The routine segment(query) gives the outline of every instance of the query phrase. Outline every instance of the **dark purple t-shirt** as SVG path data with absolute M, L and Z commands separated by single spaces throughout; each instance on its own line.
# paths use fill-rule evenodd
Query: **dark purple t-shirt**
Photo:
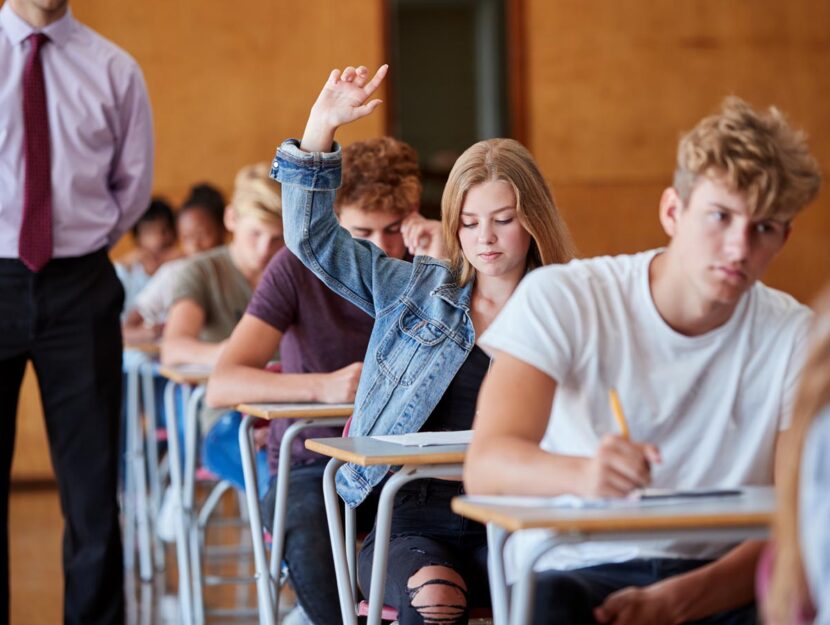
M 364 359 L 374 321 L 371 317 L 329 289 L 285 247 L 270 261 L 247 308 L 247 313 L 256 317 L 283 333 L 280 348 L 280 359 L 283 373 L 328 373 Z M 311 428 L 302 432 L 292 443 L 292 464 L 307 463 L 321 458 L 303 447 L 305 438 L 340 436 L 341 428 Z M 280 419 L 270 422 L 269 441 L 269 462 L 272 473 L 276 472 L 280 441 L 291 420 Z

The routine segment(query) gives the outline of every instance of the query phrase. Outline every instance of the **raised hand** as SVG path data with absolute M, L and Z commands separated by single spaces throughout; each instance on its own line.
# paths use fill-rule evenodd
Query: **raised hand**
M 338 68 L 332 71 L 317 99 L 312 107 L 300 147 L 307 152 L 326 152 L 331 150 L 335 131 L 342 125 L 352 122 L 368 115 L 382 103 L 379 99 L 369 99 L 381 84 L 387 72 L 388 65 L 382 65 L 370 80 L 368 68 L 363 66 L 346 68 L 341 72 Z
M 405 245 L 411 255 L 424 255 L 436 258 L 446 258 L 446 253 L 443 243 L 442 232 L 442 225 L 440 221 L 426 219 L 418 213 L 414 212 L 405 218 L 401 225 L 401 231 Z

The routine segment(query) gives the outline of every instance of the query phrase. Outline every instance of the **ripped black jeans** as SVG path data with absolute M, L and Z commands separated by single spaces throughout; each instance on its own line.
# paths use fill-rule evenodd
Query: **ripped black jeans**
M 483 525 L 456 515 L 450 508 L 451 498 L 464 493 L 462 482 L 433 479 L 424 479 L 405 484 L 396 495 L 391 531 L 387 580 L 383 602 L 398 609 L 400 625 L 418 625 L 424 623 L 439 623 L 450 625 L 467 623 L 470 608 L 489 607 L 490 602 L 486 563 L 487 553 L 486 532 Z M 422 568 L 433 565 L 446 566 L 457 572 L 466 584 L 466 608 L 462 610 L 448 608 L 435 608 L 427 620 L 410 604 L 410 594 L 415 590 L 407 587 L 409 578 Z M 364 542 L 358 561 L 358 579 L 364 595 L 368 597 L 374 547 L 374 528 Z

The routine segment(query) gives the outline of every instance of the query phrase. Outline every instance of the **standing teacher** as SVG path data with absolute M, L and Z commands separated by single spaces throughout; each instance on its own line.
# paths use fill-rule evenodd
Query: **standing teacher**
M 8 513 L 9 478 L 14 446 L 16 409 L 26 362 L 32 360 L 39 381 L 52 459 L 58 483 L 65 526 L 63 545 L 65 624 L 123 623 L 123 570 L 116 495 L 122 349 L 119 319 L 124 294 L 106 252 L 142 213 L 149 201 L 153 160 L 152 119 L 144 81 L 138 65 L 129 55 L 73 18 L 66 0 L 6 0 L 0 11 L 0 464 L 0 624 L 9 620 Z

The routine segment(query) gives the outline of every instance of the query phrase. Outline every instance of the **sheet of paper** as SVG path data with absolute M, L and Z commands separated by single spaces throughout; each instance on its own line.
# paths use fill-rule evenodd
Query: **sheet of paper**
M 524 496 L 468 496 L 467 499 L 471 502 L 484 505 L 495 505 L 515 507 L 543 507 L 580 509 L 591 508 L 630 508 L 669 505 L 692 499 L 699 499 L 738 496 L 742 494 L 741 489 L 689 489 L 685 490 L 663 489 L 646 489 L 633 492 L 629 497 L 621 499 L 585 498 L 569 494 L 552 497 Z
M 513 507 L 541 507 L 564 508 L 602 508 L 609 507 L 611 500 L 603 499 L 589 499 L 567 494 L 553 497 L 519 496 L 467 496 L 466 498 L 469 502 L 482 505 L 495 505 Z
M 372 436 L 376 440 L 399 444 L 405 446 L 416 446 L 420 447 L 448 445 L 464 445 L 470 443 L 472 436 L 472 430 L 467 430 L 463 431 L 435 432 L 418 432 L 401 435 L 394 435 Z

